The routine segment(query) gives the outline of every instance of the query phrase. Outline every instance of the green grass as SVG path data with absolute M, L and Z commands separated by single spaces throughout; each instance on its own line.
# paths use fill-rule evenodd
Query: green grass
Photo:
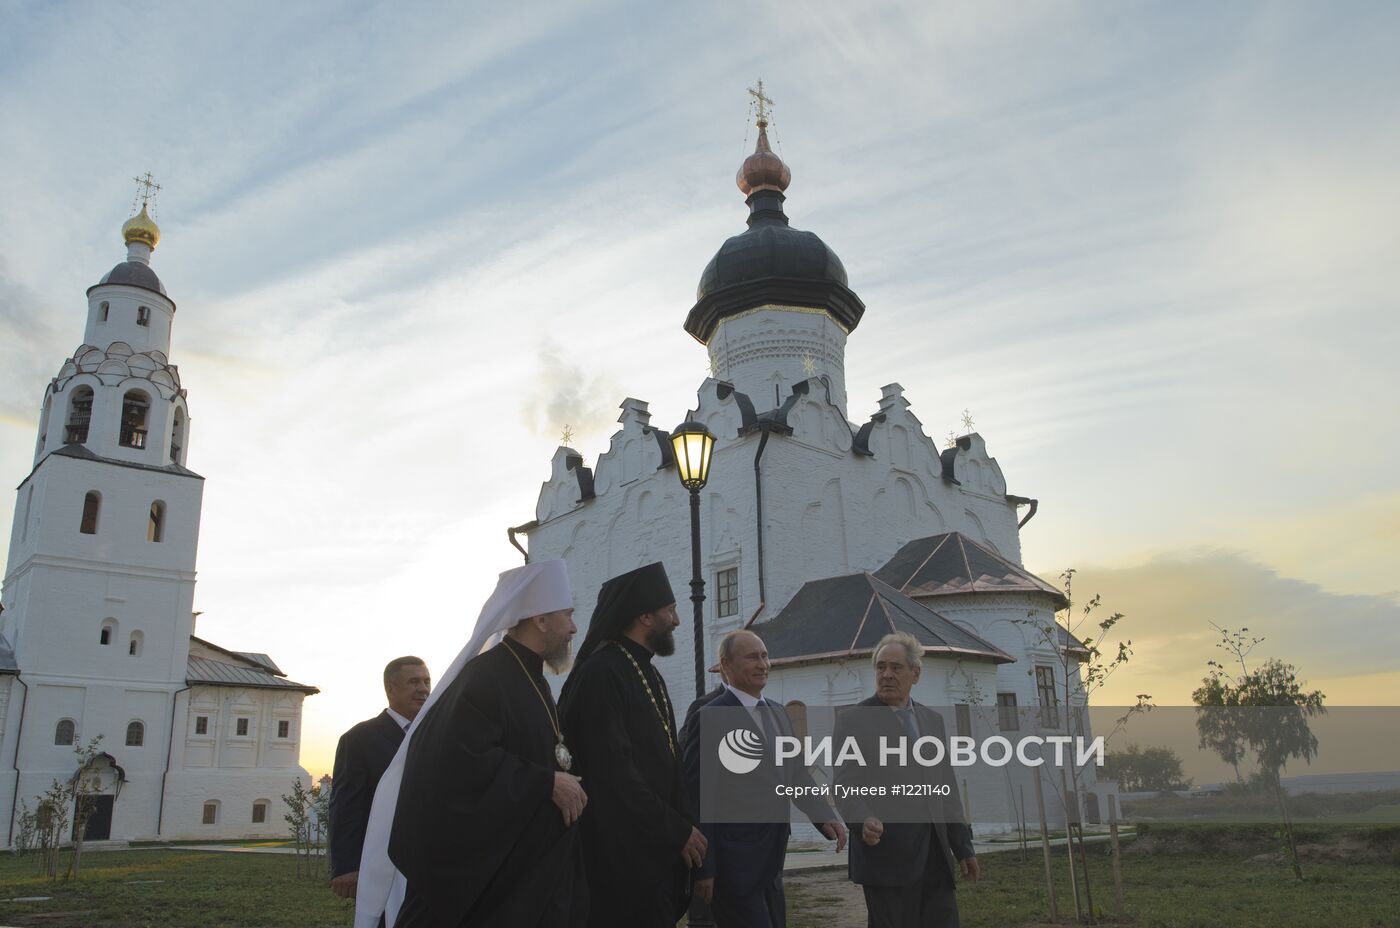
M 1139 849 L 1123 855 L 1128 919 L 1114 919 L 1113 888 L 1107 845 L 1088 846 L 1095 907 L 1106 913 L 1103 924 L 1128 924 L 1142 928 L 1242 928 L 1322 925 L 1328 928 L 1400 928 L 1400 829 L 1383 827 L 1351 829 L 1299 828 L 1306 880 L 1299 884 L 1280 860 L 1251 861 L 1279 849 L 1270 829 L 1260 827 L 1167 826 L 1151 824 Z M 348 928 L 352 919 L 352 905 L 331 895 L 324 877 L 297 880 L 290 856 L 151 849 L 85 853 L 83 876 L 75 883 L 53 883 L 35 874 L 35 859 L 0 855 L 0 900 L 33 895 L 53 896 L 41 904 L 0 901 L 0 925 L 81 928 L 205 928 Z M 958 890 L 964 928 L 1022 928 L 1047 924 L 1049 915 L 1038 847 L 1022 862 L 1018 850 L 983 855 L 984 880 Z M 788 879 L 791 928 L 841 928 L 865 924 L 859 888 L 847 883 L 843 870 Z M 1063 847 L 1054 852 L 1061 920 L 1068 923 L 1072 907 Z
M 294 858 L 286 855 L 146 850 L 84 853 L 82 877 L 76 882 L 52 882 L 35 874 L 36 859 L 0 855 L 0 924 L 18 926 L 150 928 L 254 928 L 347 928 L 353 921 L 353 903 L 332 896 L 325 877 L 297 880 Z M 53 896 L 50 901 L 38 903 L 3 902 L 16 896 Z
M 1116 919 L 1111 862 L 1106 845 L 1088 845 L 1090 873 L 1095 909 L 1103 913 L 1102 925 L 1128 924 L 1142 928 L 1262 928 L 1317 925 L 1329 928 L 1380 928 L 1400 924 L 1400 861 L 1377 855 L 1366 837 L 1342 842 L 1360 850 L 1367 862 L 1304 859 L 1305 880 L 1299 884 L 1282 861 L 1251 862 L 1251 858 L 1278 849 L 1270 836 L 1268 845 L 1247 847 L 1234 853 L 1206 853 L 1190 849 L 1191 839 L 1169 851 L 1128 853 L 1123 858 L 1127 918 Z M 958 894 L 963 928 L 1018 928 L 1051 924 L 1039 847 L 1022 862 L 1019 851 L 983 855 L 983 881 L 961 885 Z M 846 876 L 838 871 L 829 884 L 796 896 L 789 891 L 789 923 L 792 928 L 838 928 L 843 925 L 862 926 L 864 920 L 832 917 Z M 1071 922 L 1073 912 L 1065 850 L 1057 848 L 1053 857 L 1061 922 Z M 849 887 L 847 899 L 859 900 L 859 887 Z

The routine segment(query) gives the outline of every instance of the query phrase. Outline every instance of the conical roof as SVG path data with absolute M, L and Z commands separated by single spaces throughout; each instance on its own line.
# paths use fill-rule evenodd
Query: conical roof
M 1010 664 L 1016 659 L 979 636 L 911 599 L 868 573 L 812 580 L 803 586 L 778 615 L 751 628 L 762 637 L 774 665 L 869 655 L 881 638 L 892 632 L 908 632 L 925 645 L 926 653 L 982 659 Z
M 905 545 L 883 566 L 874 572 L 876 577 L 907 595 L 918 598 L 975 593 L 1002 592 L 1044 593 L 1054 597 L 1057 609 L 1066 606 L 1064 592 L 959 532 L 949 532 L 912 541 Z

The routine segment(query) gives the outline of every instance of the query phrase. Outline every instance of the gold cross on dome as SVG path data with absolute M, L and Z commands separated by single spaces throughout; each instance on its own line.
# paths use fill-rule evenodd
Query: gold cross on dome
M 152 206 L 158 192 L 162 189 L 161 185 L 154 182 L 152 174 L 148 171 L 143 175 L 132 178 L 138 186 L 136 198 L 141 206 Z M 136 206 L 134 202 L 132 212 L 136 213 Z
M 968 409 L 965 408 L 963 412 L 961 421 L 963 426 L 967 433 L 971 433 L 974 428 L 974 424 L 973 419 Z
M 804 354 L 802 361 L 802 365 L 806 376 L 810 378 L 815 375 L 815 362 L 810 354 Z
M 571 444 L 574 439 L 574 434 L 570 426 L 566 424 L 563 429 L 561 437 L 561 444 L 567 446 Z
M 765 95 L 762 78 L 757 81 L 757 88 L 748 88 L 748 93 L 755 98 L 758 124 L 765 127 L 768 123 L 769 109 L 774 101 Z

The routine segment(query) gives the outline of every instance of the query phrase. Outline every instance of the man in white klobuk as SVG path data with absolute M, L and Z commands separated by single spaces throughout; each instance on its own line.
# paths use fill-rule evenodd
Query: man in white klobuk
M 565 926 L 582 924 L 588 901 L 575 825 L 587 800 L 578 777 L 568 773 L 572 761 L 543 670 L 566 671 L 574 632 L 572 594 L 563 560 L 550 560 L 506 571 L 482 610 L 473 633 L 419 713 L 375 792 L 360 869 L 355 928 L 398 925 Z M 483 651 L 489 639 L 503 632 L 499 645 Z

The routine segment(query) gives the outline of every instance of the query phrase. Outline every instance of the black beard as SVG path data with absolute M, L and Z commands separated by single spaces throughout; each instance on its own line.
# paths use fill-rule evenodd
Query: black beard
M 645 645 L 657 656 L 666 657 L 675 653 L 675 642 L 672 628 L 658 628 L 648 634 Z

